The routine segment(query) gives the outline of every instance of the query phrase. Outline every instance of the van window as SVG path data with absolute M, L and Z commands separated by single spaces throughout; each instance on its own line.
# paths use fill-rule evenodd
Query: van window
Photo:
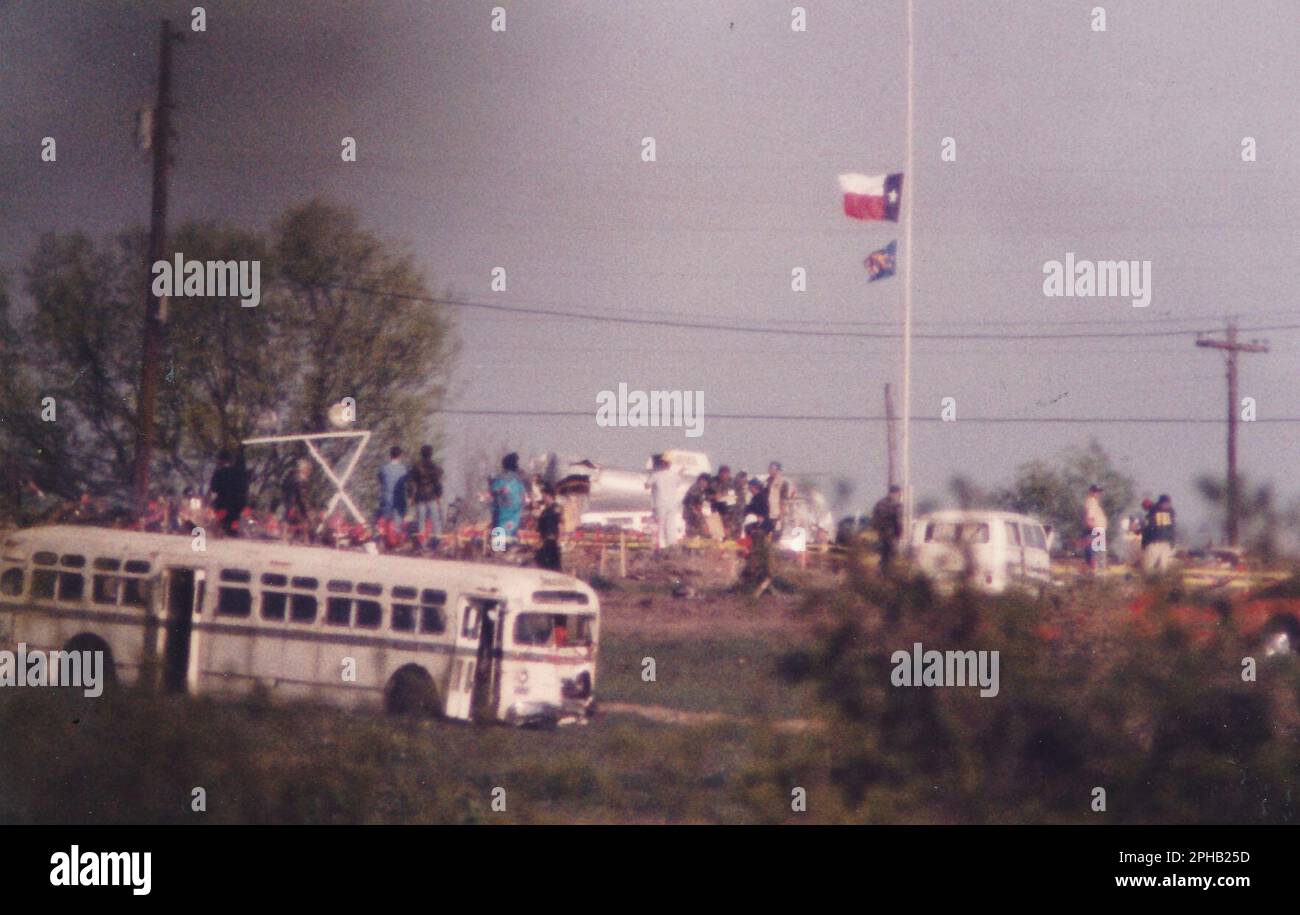
M 936 521 L 927 523 L 925 534 L 925 542 L 930 542 L 952 544 L 963 543 L 974 544 L 989 543 L 990 529 L 988 523 L 974 523 L 970 522 L 962 523 Z
M 11 596 L 21 594 L 23 587 L 23 570 L 18 568 L 10 568 L 0 575 L 0 593 Z
M 1024 534 L 1025 544 L 1033 548 L 1046 549 L 1046 540 L 1045 535 L 1041 526 L 1035 523 L 1028 523 L 1021 526 Z
M 1021 546 L 1020 530 L 1020 526 L 1013 522 L 1008 521 L 1004 522 L 1007 542 L 1008 546 Z

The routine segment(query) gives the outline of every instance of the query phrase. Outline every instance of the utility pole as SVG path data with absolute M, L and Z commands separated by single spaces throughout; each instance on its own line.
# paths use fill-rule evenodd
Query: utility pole
M 1228 428 L 1227 451 L 1228 471 L 1226 497 L 1227 516 L 1225 526 L 1225 536 L 1230 547 L 1238 544 L 1238 515 L 1239 501 L 1237 463 L 1237 424 L 1240 405 L 1238 394 L 1238 353 L 1265 353 L 1270 350 L 1266 342 L 1254 341 L 1245 344 L 1238 341 L 1238 329 L 1235 319 L 1229 319 L 1226 331 L 1226 341 L 1199 336 L 1195 346 L 1223 350 L 1226 355 L 1226 373 L 1228 385 Z
M 133 502 L 137 512 L 143 512 L 147 505 L 153 449 L 159 363 L 166 321 L 165 306 L 153 292 L 152 264 L 165 258 L 167 197 L 167 185 L 170 169 L 168 150 L 170 134 L 171 92 L 171 42 L 180 36 L 173 33 L 169 21 L 164 19 L 161 24 L 158 93 L 152 121 L 152 141 L 153 167 L 151 221 L 146 276 L 146 291 L 141 370 L 137 404 L 137 429 L 133 471 Z
M 886 383 L 884 387 L 884 399 L 887 433 L 887 453 L 888 485 L 891 487 L 897 484 L 896 471 L 896 453 L 895 416 L 891 384 Z

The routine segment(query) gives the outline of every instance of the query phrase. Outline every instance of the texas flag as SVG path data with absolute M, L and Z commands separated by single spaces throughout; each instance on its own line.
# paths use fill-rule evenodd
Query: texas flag
M 903 177 L 901 173 L 873 176 L 852 173 L 838 176 L 844 199 L 844 212 L 849 217 L 866 220 L 889 220 L 897 222 L 901 198 Z

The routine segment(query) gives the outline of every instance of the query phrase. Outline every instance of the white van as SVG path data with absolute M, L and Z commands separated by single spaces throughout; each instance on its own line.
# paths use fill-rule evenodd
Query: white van
M 951 581 L 968 574 L 973 585 L 985 591 L 999 593 L 1014 585 L 1034 585 L 1050 582 L 1050 562 L 1047 536 L 1041 523 L 1030 516 L 1009 512 L 986 510 L 949 510 L 927 514 L 916 519 L 913 525 L 911 548 L 913 563 L 924 573 L 932 578 Z M 968 554 L 972 568 L 966 569 Z

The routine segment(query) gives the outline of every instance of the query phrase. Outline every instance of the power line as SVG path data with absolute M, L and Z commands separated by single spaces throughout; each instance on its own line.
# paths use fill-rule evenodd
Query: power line
M 1180 417 L 963 417 L 948 422 L 937 416 L 914 416 L 913 422 L 945 423 L 950 425 L 985 424 L 1204 424 L 1221 425 L 1227 422 L 1225 418 Z M 790 421 L 807 422 L 886 422 L 888 417 L 881 415 L 824 415 L 707 413 L 700 418 L 711 420 Z M 439 414 L 478 416 L 513 416 L 562 418 L 567 417 L 591 419 L 595 414 L 595 410 L 526 410 L 441 408 L 430 411 Z M 1254 420 L 1254 424 L 1300 424 L 1300 416 L 1294 417 L 1261 417 Z M 670 425 L 648 426 L 634 428 L 676 428 Z
M 897 333 L 872 333 L 837 330 L 812 330 L 673 321 L 665 319 L 637 318 L 594 313 L 498 304 L 400 293 L 347 284 L 325 283 L 322 287 L 392 298 L 465 308 L 475 308 L 500 312 L 596 322 L 645 326 L 656 326 L 688 330 L 710 330 L 740 333 L 762 333 L 795 336 L 893 340 L 902 337 Z M 1077 332 L 1050 334 L 986 334 L 964 333 L 942 334 L 913 334 L 915 340 L 990 340 L 1013 341 L 1190 336 L 1208 332 L 1206 328 L 1177 330 L 1117 332 Z M 1241 328 L 1251 332 L 1300 329 L 1300 324 L 1282 324 Z

